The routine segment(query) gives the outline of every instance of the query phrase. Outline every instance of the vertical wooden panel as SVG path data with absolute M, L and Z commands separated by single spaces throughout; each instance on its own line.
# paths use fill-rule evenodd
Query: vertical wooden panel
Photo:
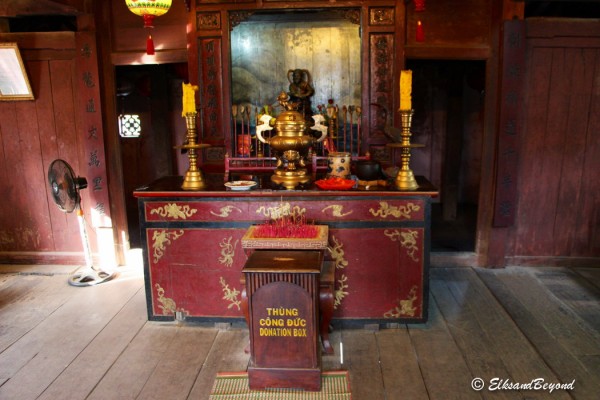
M 370 34 L 369 39 L 369 87 L 363 89 L 363 93 L 368 93 L 369 99 L 369 111 L 368 116 L 370 129 L 367 132 L 366 140 L 368 145 L 368 149 L 375 158 L 383 159 L 387 155 L 373 145 L 380 145 L 386 142 L 384 130 L 387 124 L 393 121 L 395 111 L 393 108 L 393 94 L 394 90 L 393 85 L 394 80 L 392 75 L 394 62 L 394 38 L 393 34 Z
M 106 160 L 102 122 L 102 106 L 100 96 L 100 82 L 98 72 L 98 58 L 94 32 L 78 32 L 76 36 L 77 51 L 76 57 L 73 61 L 74 67 L 72 78 L 74 88 L 76 135 L 81 163 L 78 174 L 87 178 L 88 188 L 80 194 L 88 201 L 84 207 L 90 226 L 94 228 L 111 226 L 110 211 L 108 195 L 108 184 L 106 174 Z
M 573 222 L 575 227 L 573 237 L 570 256 L 577 256 L 600 255 L 600 134 L 600 50 L 595 49 L 586 50 L 586 74 L 591 72 L 592 76 L 587 82 L 593 82 L 587 87 L 590 91 L 590 99 L 587 108 L 581 110 L 582 114 L 581 119 L 588 122 L 585 128 L 583 147 L 585 152 L 581 166 L 582 174 L 577 210 L 577 220 Z
M 552 57 L 552 52 L 548 49 L 543 49 L 529 54 L 530 60 L 528 67 L 528 82 L 526 104 L 538 104 L 538 107 L 527 108 L 526 120 L 524 128 L 525 132 L 521 144 L 523 154 L 528 154 L 524 157 L 519 166 L 519 192 L 517 237 L 515 241 L 515 253 L 524 254 L 531 243 L 537 241 L 537 233 L 534 225 L 529 221 L 539 221 L 544 212 L 541 206 L 532 207 L 522 206 L 524 204 L 538 204 L 546 199 L 539 198 L 539 180 L 542 170 L 541 162 L 536 162 L 535 159 L 542 160 L 544 151 L 542 145 L 545 139 L 545 130 L 548 116 L 547 101 L 550 84 L 550 72 Z M 529 237 L 528 241 L 521 241 L 522 237 Z
M 517 20 L 504 22 L 503 54 L 501 86 L 500 94 L 501 100 L 501 108 L 499 118 L 499 125 L 497 157 L 497 167 L 494 214 L 494 227 L 505 227 L 510 226 L 514 223 L 517 198 L 517 187 L 519 152 L 518 142 L 522 131 L 522 120 L 520 116 L 522 108 L 524 72 L 525 62 L 525 22 Z
M 528 67 L 525 130 L 521 143 L 523 157 L 520 163 L 519 204 L 514 251 L 516 257 L 594 257 L 600 254 L 599 236 L 600 226 L 598 204 L 600 196 L 600 185 L 597 171 L 600 170 L 600 147 L 597 134 L 600 122 L 598 115 L 600 92 L 598 88 L 600 32 L 589 29 L 590 25 L 583 21 L 577 24 L 572 21 L 551 24 L 543 21 L 532 21 L 528 27 Z
M 71 60 L 49 61 L 49 66 L 52 102 L 56 135 L 55 148 L 50 149 L 54 156 L 64 160 L 71 165 L 76 174 L 80 171 L 75 120 L 74 89 L 72 83 L 73 66 Z M 77 221 L 75 215 L 66 215 L 51 204 L 52 225 L 56 251 L 81 251 L 81 242 L 76 239 L 79 234 Z
M 36 104 L 37 117 L 39 121 L 44 121 L 38 128 L 43 150 L 41 153 L 43 173 L 47 173 L 48 168 L 52 161 L 57 158 L 57 148 L 56 146 L 57 136 L 52 97 L 52 89 L 50 77 L 50 67 L 48 62 L 43 62 L 29 63 L 30 71 L 38 77 L 36 84 L 38 88 L 36 92 L 37 99 Z M 44 178 L 45 198 L 45 210 L 48 214 L 48 223 L 47 232 L 48 238 L 52 240 L 51 250 L 55 249 L 56 242 L 52 233 L 54 228 L 61 229 L 57 224 L 65 224 L 65 216 L 55 205 L 50 191 L 51 189 L 47 182 Z
M 16 172 L 22 169 L 20 160 L 19 143 L 18 118 L 16 112 L 16 102 L 5 102 L 0 109 L 0 127 L 2 143 L 2 159 L 1 166 L 3 166 L 1 175 L 3 186 L 2 214 L 0 214 L 0 249 L 4 251 L 8 251 L 15 250 L 18 241 L 16 235 L 17 223 L 24 219 L 23 208 L 15 206 L 21 203 L 19 181 L 15 178 Z
M 586 144 L 590 104 L 593 85 L 589 85 L 594 79 L 594 66 L 596 49 L 566 49 L 565 58 L 571 64 L 573 80 L 563 79 L 571 83 L 568 95 L 564 99 L 565 103 L 562 109 L 556 110 L 560 114 L 565 114 L 566 122 L 566 128 L 563 134 L 564 140 L 562 165 L 558 189 L 558 199 L 554 233 L 554 255 L 570 255 L 575 234 L 579 229 L 577 223 L 581 200 L 587 194 L 581 191 L 586 187 L 582 179 L 584 172 L 583 168 L 587 149 Z
M 204 140 L 212 144 L 223 144 L 225 139 L 222 134 L 223 130 L 223 118 L 220 107 L 222 103 L 223 78 L 222 73 L 222 58 L 221 37 L 199 39 L 198 47 L 200 64 L 200 75 L 202 84 L 200 89 L 202 128 L 198 134 L 204 134 Z
M 38 124 L 35 107 L 35 101 L 17 102 L 15 110 L 18 117 L 18 134 L 19 144 L 17 149 L 20 159 L 20 168 L 14 171 L 17 188 L 21 193 L 19 203 L 24 205 L 23 214 L 24 218 L 18 221 L 17 237 L 19 240 L 17 248 L 21 250 L 30 250 L 38 248 L 41 244 L 38 223 L 42 225 L 42 232 L 45 220 L 43 215 L 38 214 L 39 208 L 45 209 L 45 188 L 43 174 L 39 167 L 39 161 L 41 154 Z

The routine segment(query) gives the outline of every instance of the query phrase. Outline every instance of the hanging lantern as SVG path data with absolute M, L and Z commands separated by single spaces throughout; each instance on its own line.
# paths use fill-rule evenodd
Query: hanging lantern
M 131 12 L 139 16 L 142 16 L 144 21 L 144 27 L 149 29 L 153 27 L 153 22 L 155 17 L 164 15 L 170 8 L 172 1 L 170 0 L 125 0 L 126 5 Z M 155 54 L 153 41 L 150 33 L 149 33 L 146 46 L 146 53 L 150 55 Z

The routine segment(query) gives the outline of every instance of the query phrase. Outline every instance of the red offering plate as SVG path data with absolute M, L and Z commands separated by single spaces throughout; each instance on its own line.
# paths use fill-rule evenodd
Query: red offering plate
M 341 178 L 337 177 L 330 177 L 332 178 L 318 180 L 314 183 L 321 189 L 326 190 L 347 190 L 352 188 L 356 183 L 354 180 Z

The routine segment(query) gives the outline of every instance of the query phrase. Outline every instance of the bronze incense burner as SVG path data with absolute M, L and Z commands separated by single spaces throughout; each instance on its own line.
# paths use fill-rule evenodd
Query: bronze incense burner
M 317 139 L 307 134 L 307 124 L 304 117 L 297 110 L 298 104 L 289 101 L 289 96 L 284 92 L 280 93 L 278 100 L 284 111 L 277 116 L 274 126 L 276 134 L 266 140 L 262 135 L 262 131 L 273 129 L 266 122 L 257 128 L 256 133 L 258 139 L 262 142 L 270 145 L 277 154 L 277 166 L 271 180 L 275 183 L 284 187 L 289 190 L 295 189 L 298 185 L 308 183 L 311 179 L 307 172 L 305 159 L 307 155 L 308 148 L 315 144 L 324 140 L 327 135 L 326 131 L 321 131 L 321 136 Z

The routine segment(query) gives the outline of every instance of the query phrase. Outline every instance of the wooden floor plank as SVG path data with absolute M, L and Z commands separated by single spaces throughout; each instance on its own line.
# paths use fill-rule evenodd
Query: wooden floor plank
M 395 329 L 389 329 L 378 332 L 376 334 L 380 357 L 384 389 L 386 399 L 400 399 L 404 398 L 414 400 L 425 400 L 429 398 L 425 384 L 422 377 L 418 358 L 412 346 L 411 340 L 406 327 Z
M 510 376 L 500 357 L 491 350 L 494 338 L 488 336 L 471 310 L 462 303 L 465 296 L 464 291 L 469 290 L 469 285 L 454 284 L 448 273 L 445 279 L 431 280 L 431 290 L 433 295 L 451 334 L 455 342 L 461 351 L 464 357 L 473 377 L 480 378 L 489 383 L 493 378 Z M 503 391 L 493 392 L 482 390 L 481 395 L 486 399 L 514 399 L 516 394 Z M 469 386 L 462 390 L 472 390 Z M 452 286 L 454 293 L 449 289 L 450 284 Z
M 219 331 L 212 347 L 209 352 L 204 364 L 190 392 L 189 399 L 208 400 L 217 372 L 244 372 L 247 370 L 249 355 L 243 351 L 248 344 L 249 337 L 246 329 L 233 329 L 225 331 Z
M 74 360 L 41 395 L 37 400 L 72 400 L 85 399 L 137 334 L 147 321 L 146 312 L 146 300 L 144 291 L 141 287 L 131 300 L 127 302 L 123 308 Z
M 547 345 L 552 346 L 552 341 L 547 342 L 547 333 L 541 323 L 536 320 L 536 316 L 529 312 L 515 297 L 499 278 L 506 271 L 495 271 L 479 269 L 476 272 L 510 316 L 507 320 L 496 324 L 490 321 L 485 324 L 486 328 L 496 332 L 496 340 L 494 344 L 494 351 L 503 355 L 503 359 L 513 381 L 523 383 L 528 382 L 534 379 L 541 378 L 546 382 L 558 382 L 567 383 L 572 381 L 572 376 L 562 378 L 559 374 L 564 372 L 550 366 L 544 356 L 549 354 L 540 353 L 539 349 L 545 350 Z M 562 391 L 556 391 L 552 393 L 552 398 L 562 398 L 567 399 L 572 398 L 570 392 Z M 548 397 L 548 392 L 528 392 L 531 397 L 544 398 Z M 479 318 L 484 319 L 486 314 L 482 314 L 482 309 L 477 308 Z M 477 288 L 483 292 L 483 288 Z M 538 338 L 536 346 L 535 338 Z
M 559 303 L 567 306 L 567 311 L 576 316 L 575 321 L 584 329 L 598 340 L 600 340 L 600 288 L 595 286 L 582 276 L 570 269 L 564 268 L 536 268 L 532 272 L 535 276 L 544 286 L 548 292 L 555 297 Z
M 381 400 L 385 399 L 385 394 L 383 388 L 383 380 L 379 363 L 379 356 L 375 334 L 374 332 L 367 330 L 352 330 L 348 331 L 343 331 L 341 339 L 344 351 L 344 367 L 348 369 L 350 373 L 350 383 L 353 400 Z
M 97 286 L 77 288 L 70 300 L 68 301 L 0 355 L 0 372 L 3 378 L 11 378 L 0 389 L 0 398 L 8 398 L 33 399 L 40 395 L 63 371 L 119 311 L 123 306 L 143 285 L 139 278 L 135 280 L 118 280 Z
M 0 309 L 2 317 L 0 320 L 0 353 L 6 349 L 28 332 L 34 328 L 71 298 L 75 294 L 78 289 L 68 285 L 66 276 L 61 275 L 53 276 L 39 276 L 26 278 L 35 280 L 39 283 L 30 287 L 28 292 L 15 301 L 8 303 Z M 24 276 L 17 279 L 23 280 Z
M 18 273 L 14 272 L 3 272 L 0 265 L 0 307 L 10 302 L 4 300 L 5 295 L 2 295 L 3 291 L 7 290 L 13 284 L 18 281 L 20 277 Z
M 45 275 L 21 275 L 19 273 L 7 275 L 3 274 L 1 276 L 5 278 L 0 288 L 0 310 L 14 303 L 20 302 L 22 298 L 32 294 L 37 286 L 42 285 L 49 276 Z
M 568 313 L 563 302 L 553 298 L 549 293 L 543 294 L 544 286 L 536 284 L 530 274 L 549 274 L 556 276 L 557 270 L 536 269 L 535 271 L 522 271 L 517 269 L 511 273 L 496 273 L 504 283 L 504 294 L 500 299 L 516 323 L 562 382 L 569 382 L 575 378 L 577 385 L 572 397 L 586 399 L 600 392 L 600 385 L 594 377 L 600 375 L 600 370 L 596 370 L 597 365 L 587 364 L 590 359 L 588 354 L 581 354 L 578 345 L 578 340 L 582 341 L 584 346 L 588 346 L 588 353 L 592 349 L 592 356 L 598 356 L 599 347 L 596 351 L 589 344 L 590 337 L 585 333 L 582 340 L 581 331 L 578 327 L 578 316 L 574 313 Z M 560 339 L 565 337 L 565 328 L 572 334 L 568 341 Z M 562 281 L 567 278 L 560 274 Z M 561 325 L 557 330 L 556 324 Z M 561 319 L 554 318 L 560 315 Z M 551 312 L 553 316 L 546 315 Z M 573 297 L 579 297 L 573 293 Z M 545 280 L 548 281 L 548 275 Z
M 600 376 L 600 353 L 594 346 L 600 335 L 596 324 L 600 273 L 590 270 L 536 268 L 485 270 L 466 268 L 434 269 L 431 273 L 430 320 L 425 324 L 415 324 L 382 331 L 356 330 L 335 330 L 330 337 L 336 354 L 322 357 L 323 370 L 348 370 L 354 400 L 394 399 L 467 399 L 471 398 L 508 399 L 587 399 L 600 393 L 595 377 Z M 74 288 L 66 285 L 66 269 L 17 265 L 13 272 L 0 265 L 0 288 L 13 299 L 0 309 L 0 399 L 22 400 L 79 399 L 208 399 L 217 372 L 246 371 L 249 357 L 244 350 L 248 343 L 248 329 L 219 330 L 189 323 L 182 324 L 147 322 L 142 274 L 121 277 L 113 283 L 92 288 Z M 495 374 L 512 382 L 525 383 L 541 377 L 547 382 L 568 382 L 570 377 L 576 380 L 574 392 L 514 391 L 476 392 L 470 389 L 471 379 L 477 375 L 488 381 Z M 340 346 L 344 345 L 344 363 L 340 359 Z
M 143 388 L 142 392 L 137 396 L 137 400 L 164 399 L 174 400 L 187 398 L 200 370 L 217 335 L 218 330 L 190 326 L 192 327 L 178 327 L 177 335 L 172 342 Z
M 471 382 L 473 377 L 460 350 L 451 335 L 445 323 L 433 296 L 430 300 L 429 312 L 430 318 L 426 326 L 409 325 L 409 334 L 418 358 L 424 381 L 427 387 L 429 398 L 434 400 L 441 399 L 482 399 L 478 392 L 471 390 Z
M 573 271 L 586 278 L 586 280 L 597 288 L 600 289 L 600 268 L 573 268 Z
M 92 400 L 135 399 L 142 390 L 145 384 L 166 352 L 177 333 L 177 327 L 172 324 L 164 324 L 147 322 L 108 371 L 86 399 Z
M 500 273 L 496 276 L 502 280 L 521 303 L 526 304 L 528 308 L 546 328 L 551 335 L 567 349 L 576 355 L 600 355 L 600 339 L 596 338 L 577 324 L 560 301 L 559 301 L 541 285 L 537 281 L 530 271 L 520 268 L 516 268 L 508 273 Z M 564 323 L 568 320 L 572 323 Z

